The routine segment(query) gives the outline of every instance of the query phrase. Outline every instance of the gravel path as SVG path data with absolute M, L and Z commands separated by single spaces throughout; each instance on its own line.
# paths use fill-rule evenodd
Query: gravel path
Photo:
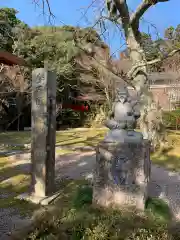
M 17 229 L 15 230 L 23 229 L 23 227 L 25 227 L 29 225 L 30 222 L 31 224 L 31 219 L 27 217 L 23 217 L 18 213 L 18 209 L 11 208 L 8 208 L 4 209 L 0 209 L 0 239 L 3 240 L 10 240 L 11 238 L 11 234 L 12 230 Z
M 176 173 L 168 171 L 160 167 L 153 165 L 151 169 L 151 180 L 149 184 L 149 195 L 152 197 L 158 197 L 164 200 L 168 203 L 173 214 L 176 219 L 180 221 L 180 173 Z M 56 172 L 57 180 L 61 178 L 79 179 L 81 178 L 92 179 L 94 166 L 95 162 L 95 154 L 92 150 L 88 152 L 78 153 L 56 156 Z M 9 232 L 13 229 L 21 227 L 29 222 L 29 218 L 25 219 L 21 217 L 18 213 L 16 209 L 0 209 L 0 239 L 2 240 L 11 239 L 6 235 L 2 234 Z M 22 172 L 30 172 L 30 163 L 29 159 L 30 155 L 27 154 L 23 156 L 21 155 L 17 156 L 18 160 L 19 161 L 15 161 L 15 166 L 22 170 Z M 15 159 L 15 155 L 11 157 Z

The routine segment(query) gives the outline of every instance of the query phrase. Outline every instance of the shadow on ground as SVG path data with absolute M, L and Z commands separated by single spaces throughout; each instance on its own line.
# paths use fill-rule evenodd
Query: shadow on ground
M 60 181 L 64 179 L 76 179 L 74 180 L 83 179 L 87 179 L 92 180 L 95 163 L 95 152 L 89 152 L 82 152 L 66 154 L 57 156 L 56 161 L 56 181 Z M 0 182 L 1 180 L 0 186 L 1 192 L 9 192 L 10 196 L 13 193 L 18 194 L 23 192 L 28 191 L 28 187 L 30 183 L 30 163 L 26 162 L 24 163 L 20 161 L 13 166 L 13 161 L 8 163 L 10 165 L 4 165 L 5 163 L 1 161 L 0 164 Z M 180 177 L 178 173 L 172 173 L 156 166 L 152 166 L 152 172 L 151 181 L 149 187 L 150 196 L 155 197 L 159 197 L 163 196 L 165 198 L 171 203 L 171 200 L 168 198 L 172 195 L 175 196 L 175 191 L 180 192 Z M 153 163 L 157 163 L 159 165 L 167 167 L 167 163 L 169 166 L 173 166 L 172 169 L 179 170 L 180 166 L 180 162 L 179 158 L 174 156 L 168 155 L 167 156 L 168 152 L 164 152 L 162 162 L 160 159 L 162 155 L 156 155 L 157 158 L 153 158 Z M 180 200 L 176 199 L 177 204 L 180 206 Z
M 46 208 L 42 208 L 35 212 L 34 217 L 34 227 L 25 229 L 19 233 L 16 234 L 16 240 L 25 239 L 31 240 L 40 239 L 87 239 L 98 240 L 102 239 L 106 240 L 111 239 L 116 239 L 120 240 L 125 239 L 133 239 L 138 240 L 151 239 L 160 239 L 169 240 L 172 235 L 168 229 L 167 224 L 169 220 L 167 218 L 163 220 L 154 215 L 158 207 L 161 207 L 161 214 L 164 213 L 164 205 L 157 201 L 155 205 L 151 199 L 151 207 L 149 202 L 148 204 L 147 211 L 145 215 L 133 209 L 129 209 L 128 211 L 111 209 L 94 208 L 92 204 L 92 188 L 88 181 L 82 180 L 65 180 L 60 182 L 61 189 L 61 193 L 59 198 L 50 206 Z
M 59 199 L 58 197 L 59 204 L 53 207 L 57 210 L 56 206 L 62 210 L 62 206 L 69 207 L 69 203 L 73 200 L 73 196 L 69 193 L 76 193 L 78 185 L 86 184 L 88 179 L 91 184 L 95 162 L 95 152 L 80 152 L 78 153 L 59 155 L 56 160 L 56 189 L 62 191 Z M 13 165 L 16 160 L 1 159 L 0 164 L 0 189 L 2 198 L 0 198 L 0 208 L 16 207 L 28 212 L 29 209 L 32 214 L 34 209 L 39 208 L 39 206 L 35 206 L 25 202 L 14 200 L 14 196 L 20 193 L 28 191 L 30 180 L 30 163 L 20 160 L 17 165 Z M 178 196 L 176 196 L 180 191 L 180 177 L 178 173 L 173 173 L 169 172 L 164 169 L 152 166 L 152 174 L 151 181 L 149 185 L 149 195 L 153 198 L 161 198 L 167 202 L 178 217 L 180 211 L 180 200 Z M 168 149 L 168 150 L 158 155 L 158 152 L 152 161 L 166 167 L 167 162 L 176 165 L 177 171 L 180 166 L 178 161 L 178 157 L 171 158 L 171 153 L 174 149 Z M 77 220 L 70 221 L 70 227 L 77 222 L 79 224 L 85 217 L 85 211 L 79 215 L 81 216 L 76 215 Z M 96 136 L 93 138 L 89 138 L 88 141 L 92 146 L 92 142 Z M 163 156 L 164 161 L 159 159 Z M 90 221 L 93 225 L 94 220 Z M 77 211 L 76 214 L 80 214 Z M 67 231 L 71 231 L 71 229 Z
M 32 216 L 34 210 L 38 209 L 40 207 L 25 201 L 21 201 L 15 198 L 17 195 L 28 191 L 30 181 L 29 172 L 28 167 L 29 169 L 29 163 L 21 163 L 17 165 L 14 165 L 14 161 L 10 161 L 7 157 L 2 158 L 1 156 L 0 161 L 0 239 L 9 239 L 7 234 L 16 228 L 17 229 L 27 225 L 30 221 L 30 217 Z

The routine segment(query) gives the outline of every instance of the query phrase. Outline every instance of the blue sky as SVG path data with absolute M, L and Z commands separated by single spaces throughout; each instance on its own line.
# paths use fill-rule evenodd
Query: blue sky
M 98 16 L 98 9 L 100 9 L 102 5 L 102 0 L 49 0 L 51 5 L 52 11 L 55 16 L 55 20 L 51 23 L 58 25 L 62 25 L 63 23 L 68 25 L 83 26 L 91 25 L 95 22 L 95 18 Z M 180 0 L 171 0 L 168 2 L 160 3 L 153 7 L 145 14 L 143 19 L 141 22 L 141 30 L 150 33 L 155 39 L 158 33 L 162 37 L 164 29 L 171 25 L 176 27 L 180 22 Z M 0 7 L 11 7 L 17 9 L 19 12 L 18 17 L 25 22 L 31 26 L 44 25 L 48 25 L 48 20 L 47 16 L 43 16 L 41 6 L 35 6 L 32 0 L 0 0 Z M 105 34 L 105 40 L 109 45 L 111 49 L 111 52 L 115 52 L 115 54 L 118 54 L 121 45 L 123 45 L 124 41 L 120 36 L 120 32 L 111 25 L 108 29 Z M 136 6 L 142 1 L 140 0 L 127 0 L 129 7 L 131 11 L 135 10 Z M 92 1 L 96 2 L 91 6 L 85 16 L 87 17 L 82 17 L 83 12 L 84 12 Z

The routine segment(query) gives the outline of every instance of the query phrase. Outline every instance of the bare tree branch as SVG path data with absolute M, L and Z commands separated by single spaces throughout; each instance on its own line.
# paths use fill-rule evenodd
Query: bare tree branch
M 127 73 L 128 78 L 132 78 L 134 74 L 136 74 L 139 68 L 145 66 L 152 65 L 162 61 L 168 58 L 169 57 L 171 57 L 175 54 L 179 52 L 180 52 L 180 48 L 178 49 L 176 49 L 172 51 L 167 55 L 162 57 L 160 57 L 156 59 L 146 62 L 139 63 L 131 68 L 131 69 L 128 73 L 128 75 Z
M 121 74 L 117 73 L 114 68 L 106 66 L 95 58 L 95 57 L 90 54 L 92 53 L 87 50 L 89 49 L 86 49 L 81 46 L 77 43 L 76 42 L 76 46 L 83 51 L 88 55 L 91 55 L 92 59 L 94 59 L 98 65 L 102 67 L 106 73 L 111 75 L 114 79 L 116 79 L 120 81 L 124 81 L 125 82 L 132 87 L 134 88 L 136 87 L 132 84 L 133 83 L 127 80 L 130 80 L 125 78 L 125 77 L 122 78 Z
M 151 65 L 164 60 L 169 57 L 171 57 L 177 53 L 180 52 L 180 48 L 178 49 L 176 49 L 172 51 L 167 55 L 160 58 L 155 59 L 151 61 L 147 62 L 147 65 Z
M 114 0 L 116 7 L 120 14 L 120 16 L 122 23 L 124 29 L 127 29 L 129 25 L 130 21 L 130 19 L 128 7 L 126 0 Z
M 50 5 L 49 0 L 41 0 L 43 7 L 43 11 L 45 7 L 45 5 L 47 5 L 48 11 L 51 16 L 54 16 L 51 10 L 51 6 Z M 34 1 L 36 0 L 33 1 L 37 4 L 38 1 Z
M 137 8 L 135 12 L 131 15 L 130 20 L 131 25 L 134 29 L 138 30 L 139 26 L 139 23 L 140 19 L 147 10 L 152 6 L 160 2 L 167 2 L 170 0 L 143 0 Z

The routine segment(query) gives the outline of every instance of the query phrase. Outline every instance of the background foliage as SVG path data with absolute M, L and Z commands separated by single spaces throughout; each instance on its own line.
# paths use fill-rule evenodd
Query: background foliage
M 101 39 L 97 32 L 90 28 L 83 28 L 68 26 L 60 26 L 54 27 L 50 26 L 30 27 L 16 17 L 17 11 L 12 8 L 0 8 L 0 42 L 1 50 L 6 50 L 26 60 L 27 66 L 19 69 L 16 66 L 16 71 L 12 68 L 4 68 L 0 73 L 0 88 L 1 92 L 9 92 L 9 88 L 17 75 L 21 77 L 21 81 L 16 81 L 16 86 L 11 87 L 11 96 L 7 96 L 1 95 L 0 102 L 1 119 L 7 119 L 8 127 L 11 120 L 16 118 L 14 122 L 14 127 L 17 126 L 18 114 L 23 111 L 24 120 L 21 119 L 22 127 L 26 124 L 27 115 L 30 114 L 31 73 L 34 68 L 43 67 L 45 61 L 48 61 L 48 67 L 57 73 L 57 103 L 85 104 L 83 102 L 76 102 L 75 99 L 78 95 L 91 95 L 92 101 L 86 101 L 91 107 L 92 111 L 87 114 L 75 113 L 69 109 L 63 111 L 59 116 L 62 120 L 62 114 L 66 119 L 70 119 L 69 124 L 71 124 L 73 117 L 77 120 L 84 118 L 95 118 L 101 119 L 101 116 L 97 116 L 99 107 L 103 103 L 107 106 L 112 101 L 113 91 L 113 77 L 102 67 L 102 63 L 109 68 L 113 67 L 113 60 L 110 55 L 110 51 L 107 45 Z M 147 60 L 151 60 L 159 56 L 168 54 L 173 49 L 180 47 L 180 24 L 176 28 L 170 27 L 164 31 L 164 38 L 154 41 L 148 33 L 141 33 L 141 43 L 146 54 Z M 163 71 L 164 63 L 162 62 L 150 68 L 149 71 Z M 9 108 L 8 103 L 10 98 L 14 97 L 15 104 Z M 20 91 L 20 85 L 22 85 L 22 80 L 25 87 Z M 100 95 L 103 99 L 97 104 Z M 174 60 L 178 65 L 178 60 L 175 56 Z M 23 102 L 22 106 L 18 106 L 19 102 Z M 78 123 L 84 124 L 84 120 Z M 165 64 L 169 65 L 169 61 Z

